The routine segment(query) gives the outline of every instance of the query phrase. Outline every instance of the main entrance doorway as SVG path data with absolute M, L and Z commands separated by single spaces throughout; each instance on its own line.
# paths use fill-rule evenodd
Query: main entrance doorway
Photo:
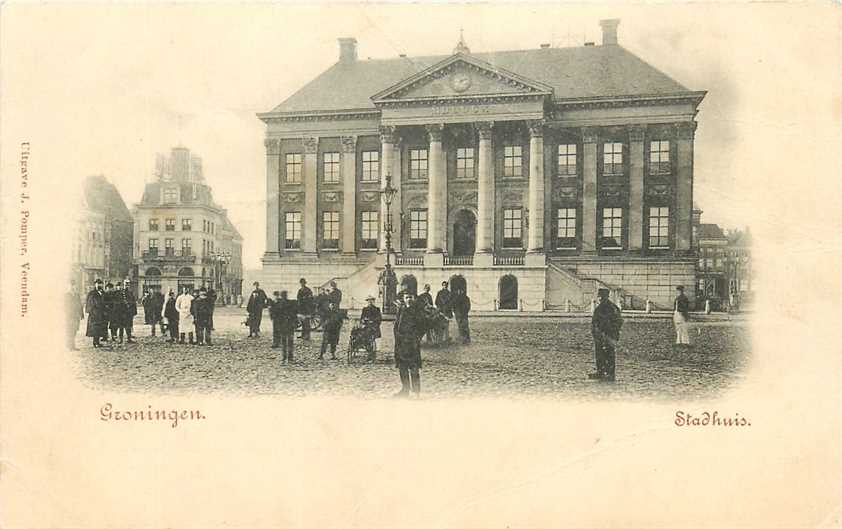
M 455 216 L 453 231 L 453 256 L 467 256 L 475 254 L 476 238 L 476 217 L 470 210 L 464 209 L 458 211 Z

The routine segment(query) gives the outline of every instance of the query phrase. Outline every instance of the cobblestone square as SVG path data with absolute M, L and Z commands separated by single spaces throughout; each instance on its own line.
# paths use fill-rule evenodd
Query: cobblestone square
M 685 352 L 673 349 L 673 324 L 669 319 L 626 318 L 617 352 L 617 382 L 611 383 L 589 381 L 586 375 L 593 371 L 593 349 L 588 318 L 511 316 L 479 316 L 471 319 L 472 343 L 468 345 L 454 344 L 441 348 L 423 347 L 422 398 L 506 396 L 513 394 L 529 396 L 556 396 L 564 398 L 681 399 L 712 397 L 737 384 L 751 359 L 746 321 L 702 321 L 692 324 L 693 347 Z M 280 349 L 271 349 L 271 321 L 265 316 L 259 339 L 247 339 L 248 330 L 243 326 L 244 310 L 224 307 L 216 311 L 213 346 L 170 345 L 162 337 L 152 337 L 139 314 L 134 328 L 138 343 L 94 350 L 88 339 L 78 336 L 79 376 L 91 387 L 115 390 L 171 394 L 214 393 L 352 396 L 362 398 L 387 398 L 399 388 L 398 375 L 392 360 L 392 322 L 383 322 L 383 339 L 378 342 L 378 361 L 369 365 L 361 358 L 348 365 L 346 354 L 353 318 L 344 324 L 337 354 L 340 360 L 317 360 L 322 333 L 314 332 L 310 343 L 295 338 L 295 364 L 282 365 Z M 451 335 L 456 335 L 455 323 L 451 323 Z

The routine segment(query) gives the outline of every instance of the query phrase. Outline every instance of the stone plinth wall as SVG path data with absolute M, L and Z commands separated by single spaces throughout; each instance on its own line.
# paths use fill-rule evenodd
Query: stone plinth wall
M 672 307 L 676 286 L 683 285 L 687 296 L 693 301 L 695 293 L 695 268 L 693 260 L 667 259 L 659 261 L 647 260 L 575 262 L 558 263 L 559 266 L 572 271 L 581 278 L 590 278 L 599 280 L 611 288 L 622 288 L 627 295 L 634 296 L 635 309 L 649 298 L 657 307 L 668 309 Z

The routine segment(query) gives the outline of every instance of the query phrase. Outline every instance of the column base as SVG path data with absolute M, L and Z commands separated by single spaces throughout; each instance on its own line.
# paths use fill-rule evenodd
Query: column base
M 493 267 L 494 257 L 493 253 L 489 252 L 484 252 L 480 253 L 474 253 L 473 266 L 478 267 Z
M 435 267 L 440 268 L 444 266 L 444 255 L 441 251 L 436 253 L 424 253 L 424 267 Z
M 526 252 L 524 260 L 524 266 L 531 267 L 542 267 L 546 266 L 546 255 L 542 252 Z

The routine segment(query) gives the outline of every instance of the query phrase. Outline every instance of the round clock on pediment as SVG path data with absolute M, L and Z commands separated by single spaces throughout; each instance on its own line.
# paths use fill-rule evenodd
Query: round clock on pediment
M 460 93 L 466 91 L 470 87 L 472 83 L 471 76 L 466 72 L 457 72 L 450 76 L 450 84 L 454 91 Z

